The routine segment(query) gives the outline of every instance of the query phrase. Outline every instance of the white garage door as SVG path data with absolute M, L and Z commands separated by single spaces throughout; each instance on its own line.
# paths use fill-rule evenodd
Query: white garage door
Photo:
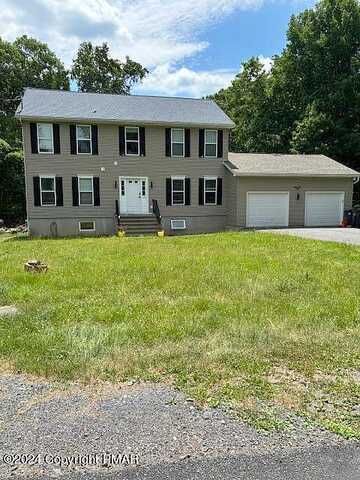
M 339 226 L 343 218 L 344 208 L 344 192 L 305 192 L 305 226 Z
M 288 226 L 289 216 L 289 192 L 247 192 L 247 204 L 246 227 L 284 227 Z

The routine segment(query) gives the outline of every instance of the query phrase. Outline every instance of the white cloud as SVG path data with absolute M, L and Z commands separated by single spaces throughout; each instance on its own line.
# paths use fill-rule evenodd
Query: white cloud
M 186 67 L 176 68 L 167 63 L 156 67 L 140 86 L 136 88 L 136 93 L 150 93 L 155 91 L 161 95 L 167 95 L 188 96 L 197 98 L 214 93 L 220 89 L 228 86 L 234 77 L 236 72 L 227 70 L 223 70 L 201 71 L 197 72 Z
M 260 55 L 259 57 L 259 61 L 264 65 L 264 68 L 265 72 L 269 73 L 271 71 L 273 63 L 273 61 L 271 58 Z
M 264 0 L 81 0 L 0 0 L 0 22 L 2 26 L 1 37 L 11 40 L 22 34 L 30 35 L 48 43 L 51 48 L 69 65 L 81 41 L 89 40 L 98 43 L 105 41 L 109 43 L 113 55 L 123 59 L 127 54 L 133 59 L 154 70 L 154 79 L 149 78 L 146 82 L 148 88 L 174 94 L 181 91 L 184 86 L 188 85 L 186 91 L 191 94 L 207 92 L 212 86 L 223 85 L 227 83 L 230 73 L 219 71 L 197 73 L 186 68 L 181 68 L 175 71 L 171 66 L 206 49 L 209 44 L 199 40 L 199 35 L 206 27 L 223 19 L 237 9 L 245 10 L 260 7 Z M 158 90 L 155 79 L 162 79 Z M 204 82 L 203 89 L 200 82 Z

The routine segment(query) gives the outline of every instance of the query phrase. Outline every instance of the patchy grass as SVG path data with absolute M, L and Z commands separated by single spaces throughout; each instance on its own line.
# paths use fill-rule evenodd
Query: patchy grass
M 118 238 L 46 240 L 18 240 L 0 243 L 0 304 L 16 304 L 22 312 L 17 318 L 0 318 L 0 358 L 18 371 L 65 380 L 78 379 L 87 382 L 93 379 L 119 380 L 140 379 L 171 382 L 202 403 L 211 405 L 228 404 L 243 418 L 259 428 L 288 428 L 288 423 L 279 412 L 291 410 L 344 436 L 360 438 L 360 348 L 360 275 L 359 271 L 360 249 L 352 246 L 306 240 L 285 236 L 248 232 L 172 238 Z M 28 274 L 23 271 L 23 263 L 30 258 L 38 258 L 49 264 L 48 274 Z

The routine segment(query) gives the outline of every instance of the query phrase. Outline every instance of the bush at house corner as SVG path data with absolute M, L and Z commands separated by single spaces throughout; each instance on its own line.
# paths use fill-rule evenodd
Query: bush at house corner
M 23 155 L 22 151 L 11 148 L 9 144 L 4 140 L 0 138 L 0 218 L 3 219 L 6 226 L 22 223 L 26 217 L 25 196 L 24 173 Z

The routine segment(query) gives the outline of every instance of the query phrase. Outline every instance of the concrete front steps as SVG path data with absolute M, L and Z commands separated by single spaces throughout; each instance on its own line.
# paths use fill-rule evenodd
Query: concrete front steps
M 146 215 L 121 215 L 120 220 L 120 225 L 124 227 L 127 236 L 155 235 L 162 229 L 158 222 L 156 216 L 152 214 Z

